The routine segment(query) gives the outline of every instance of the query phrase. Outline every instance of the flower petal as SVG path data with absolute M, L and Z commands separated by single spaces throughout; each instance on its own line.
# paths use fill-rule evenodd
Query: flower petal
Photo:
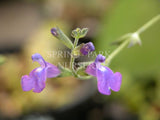
M 96 77 L 96 64 L 94 63 L 90 63 L 92 64 L 88 65 L 85 71 L 87 74 L 91 75 Z
M 32 59 L 35 63 L 35 61 L 39 63 L 41 66 L 42 67 L 46 67 L 46 63 L 42 56 L 38 53 L 36 53 L 32 55 Z
M 47 65 L 46 71 L 47 77 L 47 78 L 51 78 L 56 77 L 61 73 L 59 69 L 57 68 L 59 67 L 54 66 L 54 65 L 47 62 L 46 61 Z
M 98 88 L 99 92 L 106 95 L 110 95 L 111 94 L 110 87 L 110 77 L 112 74 L 113 73 L 109 70 L 105 68 L 107 67 L 101 66 L 96 70 L 97 76 Z
M 33 87 L 33 92 L 39 93 L 40 92 L 45 88 L 46 75 L 46 71 L 45 68 L 42 68 L 40 67 L 35 69 L 30 73 L 30 77 L 35 81 L 35 83 Z
M 117 72 L 113 75 L 113 76 L 110 82 L 110 86 L 112 90 L 116 92 L 120 90 L 122 80 L 122 76 L 121 73 Z
M 27 75 L 23 75 L 25 76 L 22 76 L 21 80 L 21 84 L 23 91 L 30 91 L 33 87 L 35 83 L 36 82 Z

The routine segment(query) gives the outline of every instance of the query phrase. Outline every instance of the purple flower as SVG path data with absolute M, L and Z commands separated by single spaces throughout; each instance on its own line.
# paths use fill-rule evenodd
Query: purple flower
M 90 51 L 91 52 L 95 50 L 95 48 L 92 42 L 89 42 L 83 45 L 83 46 L 80 50 L 80 51 L 83 55 L 87 55 Z
M 99 92 L 106 95 L 110 95 L 111 94 L 111 90 L 116 91 L 114 92 L 118 92 L 120 89 L 122 78 L 121 74 L 119 72 L 113 73 L 113 71 L 109 68 L 105 66 L 102 66 L 101 63 L 103 63 L 105 61 L 105 57 L 100 54 L 99 54 L 96 59 L 94 63 L 91 63 L 88 67 L 87 65 L 86 73 L 88 73 L 90 75 L 97 77 L 97 81 L 98 89 Z
M 21 83 L 23 91 L 28 91 L 33 90 L 33 92 L 40 93 L 45 87 L 45 83 L 47 78 L 51 78 L 56 77 L 60 74 L 60 70 L 55 66 L 45 61 L 41 55 L 37 53 L 32 55 L 32 60 L 38 62 L 41 66 L 32 70 L 29 75 L 26 75 L 22 76 L 21 81 Z

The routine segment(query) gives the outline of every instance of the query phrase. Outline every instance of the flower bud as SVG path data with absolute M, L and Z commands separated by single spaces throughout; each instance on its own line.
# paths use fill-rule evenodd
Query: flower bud
M 76 28 L 77 29 L 73 30 L 71 36 L 74 38 L 79 38 L 77 39 L 85 37 L 88 31 L 88 28 L 82 28 L 84 29 Z
M 56 37 L 58 36 L 57 29 L 56 28 L 52 28 L 51 31 L 52 35 Z
M 71 49 L 73 49 L 73 44 L 69 38 L 57 27 L 56 28 L 52 28 L 51 31 L 52 35 L 56 37 L 58 39 L 66 46 Z
M 98 62 L 103 63 L 106 59 L 106 57 L 100 54 L 98 55 L 97 56 L 95 62 Z
M 80 50 L 80 51 L 83 55 L 87 55 L 90 51 L 91 52 L 95 50 L 95 48 L 92 42 L 89 42 L 83 45 L 83 46 Z
M 128 46 L 129 47 L 131 47 L 135 45 L 136 44 L 141 45 L 141 40 L 139 36 L 139 34 L 135 33 L 133 33 L 130 38 L 130 42 Z

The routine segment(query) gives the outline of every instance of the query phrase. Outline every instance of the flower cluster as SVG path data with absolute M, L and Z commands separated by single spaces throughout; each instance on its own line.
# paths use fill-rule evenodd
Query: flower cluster
M 22 76 L 21 81 L 21 83 L 23 91 L 28 91 L 32 90 L 33 92 L 40 93 L 45 87 L 45 83 L 47 78 L 53 78 L 63 74 L 65 72 L 71 72 L 75 77 L 79 76 L 74 68 L 73 64 L 76 57 L 78 57 L 80 55 L 86 55 L 95 50 L 95 48 L 92 42 L 88 42 L 88 43 L 77 46 L 78 42 L 78 39 L 84 37 L 87 33 L 88 29 L 86 28 L 82 29 L 78 28 L 72 32 L 72 35 L 75 39 L 74 45 L 67 36 L 58 28 L 52 28 L 51 31 L 52 35 L 54 36 L 61 41 L 64 45 L 72 50 L 71 60 L 70 64 L 71 62 L 70 70 L 67 69 L 62 67 L 60 68 L 55 66 L 50 63 L 46 62 L 41 55 L 37 53 L 32 55 L 32 60 L 38 62 L 40 65 L 40 67 L 36 68 L 29 73 L 31 74 Z M 97 78 L 98 91 L 103 94 L 108 95 L 110 95 L 112 90 L 116 92 L 120 90 L 120 89 L 122 78 L 121 74 L 119 72 L 113 73 L 113 71 L 109 68 L 105 66 L 101 65 L 101 63 L 105 62 L 106 59 L 104 55 L 99 54 L 96 58 L 94 62 L 87 66 L 87 68 L 85 70 L 86 73 Z M 77 51 L 75 52 L 73 52 L 73 51 Z
M 111 61 L 122 49 L 128 45 L 128 47 L 131 47 L 137 44 L 141 45 L 141 43 L 140 34 L 150 27 L 155 23 L 160 20 L 160 15 L 158 15 L 153 18 L 147 23 L 143 25 L 143 26 L 133 33 L 129 33 L 124 35 L 113 43 L 120 46 L 112 52 L 110 56 L 106 60 L 105 56 L 101 55 L 102 54 L 97 55 L 95 61 L 88 65 L 85 70 L 81 68 L 84 66 L 79 66 L 79 68 L 75 69 L 74 63 L 75 59 L 76 58 L 82 55 L 86 55 L 95 50 L 95 48 L 92 42 L 89 42 L 85 44 L 83 43 L 79 45 L 78 44 L 78 40 L 81 38 L 85 37 L 88 31 L 88 28 L 84 28 L 82 29 L 78 28 L 72 31 L 71 36 L 75 39 L 73 44 L 72 42 L 58 27 L 54 28 L 51 29 L 51 34 L 59 40 L 67 47 L 71 49 L 70 64 L 70 69 L 64 67 L 60 65 L 57 67 L 45 61 L 41 55 L 37 53 L 32 55 L 32 60 L 38 62 L 40 65 L 40 67 L 36 68 L 29 73 L 31 74 L 22 76 L 21 81 L 22 88 L 24 91 L 28 91 L 32 90 L 37 93 L 41 92 L 45 87 L 45 83 L 47 78 L 53 78 L 59 76 L 61 77 L 73 75 L 81 79 L 90 79 L 90 77 L 93 76 L 97 78 L 97 82 L 98 90 L 101 93 L 106 95 L 110 95 L 112 90 L 116 92 L 120 90 L 122 80 L 122 76 L 121 73 L 117 72 L 114 73 L 111 69 L 107 67 Z M 77 72 L 80 72 L 78 71 L 87 73 L 89 76 L 82 76 Z M 106 65 L 106 66 L 102 65 L 102 63 Z

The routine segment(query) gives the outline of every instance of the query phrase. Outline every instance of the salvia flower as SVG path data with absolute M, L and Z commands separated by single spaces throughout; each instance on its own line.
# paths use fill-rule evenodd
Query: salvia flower
M 95 48 L 92 42 L 89 42 L 83 45 L 83 46 L 80 50 L 80 51 L 83 55 L 87 55 L 90 51 L 91 52 L 95 50 Z
M 96 58 L 95 62 L 90 64 L 91 65 L 87 66 L 86 73 L 93 76 L 97 77 L 97 81 L 98 91 L 103 94 L 108 95 L 112 94 L 111 93 L 111 89 L 112 90 L 116 92 L 118 92 L 120 89 L 122 78 L 121 74 L 119 72 L 113 73 L 113 71 L 109 68 L 105 66 L 102 66 L 101 63 L 103 63 L 105 61 L 105 57 L 100 54 L 96 57 Z
M 40 67 L 36 68 L 31 71 L 29 75 L 26 75 L 22 76 L 21 81 L 21 83 L 23 91 L 28 91 L 33 90 L 33 92 L 40 93 L 45 87 L 45 83 L 47 78 L 51 78 L 56 77 L 60 74 L 60 70 L 55 66 L 45 61 L 41 55 L 37 53 L 32 55 L 32 59 L 35 63 L 35 61 L 39 63 L 40 65 Z

